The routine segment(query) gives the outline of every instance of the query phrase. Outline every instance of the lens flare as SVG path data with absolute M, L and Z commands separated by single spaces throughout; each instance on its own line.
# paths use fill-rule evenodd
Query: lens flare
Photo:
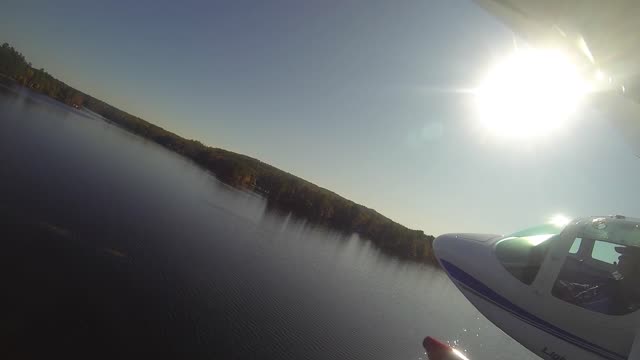
M 550 218 L 549 223 L 554 225 L 558 227 L 563 227 L 569 224 L 571 220 L 572 219 L 562 214 L 557 214 Z

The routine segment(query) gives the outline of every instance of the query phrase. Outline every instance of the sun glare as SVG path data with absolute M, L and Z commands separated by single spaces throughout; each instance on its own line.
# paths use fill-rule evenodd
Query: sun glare
M 567 225 L 571 222 L 571 218 L 568 217 L 562 214 L 557 214 L 555 215 L 549 219 L 549 223 L 554 225 L 558 227 L 563 227 Z
M 492 133 L 518 138 L 543 135 L 563 125 L 575 112 L 588 89 L 587 83 L 582 79 L 578 70 L 562 52 L 555 50 L 521 49 L 516 51 L 492 68 L 482 83 L 474 91 L 481 123 Z

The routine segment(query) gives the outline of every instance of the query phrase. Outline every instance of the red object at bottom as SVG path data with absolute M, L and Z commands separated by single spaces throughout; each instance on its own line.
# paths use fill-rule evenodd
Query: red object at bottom
M 452 352 L 452 348 L 446 344 L 431 337 L 427 336 L 423 341 L 423 345 L 430 360 L 446 360 L 451 358 Z

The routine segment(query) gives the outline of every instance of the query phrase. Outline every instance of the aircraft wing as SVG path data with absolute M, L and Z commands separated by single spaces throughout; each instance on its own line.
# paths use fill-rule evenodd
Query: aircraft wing
M 599 71 L 605 76 L 602 87 L 597 89 L 592 101 L 622 132 L 636 154 L 640 154 L 640 43 L 637 36 L 640 32 L 640 1 L 632 0 L 474 0 L 477 4 L 500 20 L 516 34 L 534 46 L 549 48 L 562 48 L 587 74 L 594 74 Z

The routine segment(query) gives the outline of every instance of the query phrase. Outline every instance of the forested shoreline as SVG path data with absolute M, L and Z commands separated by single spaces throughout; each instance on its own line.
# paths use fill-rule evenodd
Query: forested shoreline
M 186 139 L 142 119 L 129 114 L 66 84 L 50 75 L 43 69 L 35 69 L 22 54 L 5 42 L 0 48 L 0 73 L 14 82 L 72 107 L 89 109 L 133 133 L 157 143 L 192 160 L 200 166 L 210 171 L 220 180 L 232 186 L 257 192 L 267 199 L 269 207 L 291 212 L 295 215 L 336 229 L 348 233 L 356 233 L 368 239 L 386 253 L 403 258 L 427 263 L 436 264 L 432 249 L 433 236 L 424 234 L 423 231 L 409 229 L 387 218 L 374 210 L 353 202 L 330 191 L 251 157 L 217 148 L 207 146 L 196 140 Z

